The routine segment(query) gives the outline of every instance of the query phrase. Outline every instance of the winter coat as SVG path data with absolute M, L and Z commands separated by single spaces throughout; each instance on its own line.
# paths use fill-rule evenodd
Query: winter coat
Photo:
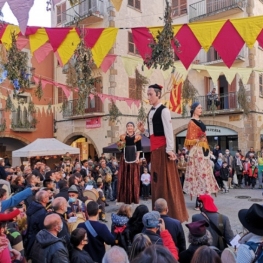
M 223 166 L 220 170 L 220 177 L 221 177 L 223 181 L 228 181 L 229 175 L 230 175 L 229 170 L 229 168 L 227 167 L 224 168 Z
M 202 246 L 202 245 L 203 244 L 197 245 L 190 244 L 188 248 L 189 249 L 187 249 L 179 254 L 180 262 L 181 263 L 190 263 L 195 252 L 198 248 Z
M 70 262 L 73 263 L 94 263 L 94 262 L 88 253 L 88 252 L 83 249 L 84 250 L 81 250 L 77 248 L 73 248 L 71 255 Z
M 47 212 L 44 206 L 41 204 L 35 201 L 33 201 L 29 206 L 26 213 L 27 215 L 27 223 L 28 227 L 26 235 L 26 245 L 25 243 L 26 254 L 29 255 L 29 253 L 34 243 L 37 234 L 40 230 L 44 229 L 44 220 Z
M 45 229 L 42 229 L 36 236 L 36 240 L 32 248 L 30 256 L 32 263 L 69 263 L 69 257 L 68 252 L 63 239 L 56 237 L 50 233 Z

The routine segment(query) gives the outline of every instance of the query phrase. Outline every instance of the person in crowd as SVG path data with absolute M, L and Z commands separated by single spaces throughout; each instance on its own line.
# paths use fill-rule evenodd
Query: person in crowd
M 232 187 L 233 175 L 233 168 L 232 170 L 233 157 L 230 153 L 229 149 L 227 149 L 226 148 L 225 153 L 223 156 L 223 161 L 226 161 L 229 169 L 229 174 L 230 174 L 228 182 L 228 186 L 230 189 L 234 187 Z
M 238 216 L 239 220 L 245 229 L 247 229 L 249 232 L 244 235 L 239 241 L 240 245 L 238 248 L 236 256 L 236 263 L 244 263 L 242 262 L 248 263 L 257 262 L 256 252 L 260 245 L 263 241 L 263 227 L 262 223 L 263 213 L 263 206 L 258 204 L 252 204 L 249 209 L 242 209 L 238 212 Z
M 132 216 L 127 223 L 127 226 L 125 230 L 124 231 L 127 238 L 127 243 L 132 243 L 133 239 L 136 234 L 141 233 L 144 227 L 142 220 L 142 219 L 144 215 L 145 214 L 149 212 L 149 210 L 147 206 L 142 204 L 142 205 L 137 206 Z
M 41 262 L 50 263 L 69 263 L 69 257 L 67 248 L 64 240 L 58 237 L 59 232 L 63 229 L 63 224 L 59 215 L 55 214 L 51 214 L 45 217 L 43 228 L 38 232 L 36 236 L 36 240 L 33 246 L 30 254 L 30 258 L 32 261 L 32 263 L 43 263 Z
M 85 189 L 81 186 L 82 180 L 82 176 L 79 174 L 74 174 L 70 176 L 68 183 L 69 183 L 69 187 L 73 186 L 74 185 L 78 191 L 78 198 L 83 202 L 84 202 L 88 199 L 87 197 L 83 195 L 83 190 Z
M 0 158 L 0 179 L 6 180 L 7 176 L 6 172 L 4 166 L 5 168 L 5 163 L 3 158 Z
M 73 247 L 71 252 L 70 261 L 72 263 L 94 263 L 94 262 L 87 251 L 84 250 L 84 246 L 88 244 L 88 238 L 86 230 L 82 228 L 77 228 L 71 232 L 70 241 Z
M 23 176 L 22 175 L 18 175 L 15 179 L 12 185 L 11 184 L 12 191 L 13 193 L 17 193 L 24 190 L 25 188 L 25 180 Z
M 115 200 L 117 199 L 118 187 L 118 175 L 119 171 L 118 171 L 119 169 L 117 160 L 115 156 L 113 156 L 112 155 L 111 160 L 107 165 L 111 170 L 112 172 L 112 191 L 113 199 Z
M 242 188 L 243 174 L 243 166 L 242 161 L 240 157 L 240 155 L 237 151 L 236 154 L 234 158 L 233 159 L 232 165 L 233 171 L 235 174 L 236 172 L 238 183 L 238 188 Z
M 246 153 L 245 157 L 248 158 L 249 158 L 251 153 L 255 155 L 255 152 L 253 147 L 250 147 L 250 150 Z
M 252 185 L 251 186 L 251 187 L 253 190 L 256 184 L 256 180 L 258 176 L 258 169 L 255 163 L 255 161 L 251 161 L 251 164 L 249 168 L 249 179 L 248 186 Z
M 208 110 L 211 110 L 213 106 L 217 108 L 220 104 L 219 98 L 217 93 L 216 92 L 216 88 L 213 88 L 207 95 L 208 102 L 207 100 L 208 108 Z
M 158 211 L 165 224 L 165 228 L 168 230 L 172 237 L 174 242 L 178 248 L 180 253 L 186 249 L 186 243 L 185 236 L 181 222 L 179 220 L 172 218 L 167 215 L 169 210 L 168 207 L 167 202 L 164 198 L 160 198 L 155 201 L 154 208 L 154 210 Z
M 181 154 L 179 157 L 178 164 L 177 162 L 177 167 L 179 174 L 181 185 L 183 190 L 184 181 L 185 179 L 185 175 L 187 164 L 187 163 L 185 159 L 184 155 Z
M 71 164 L 72 163 L 72 159 L 69 152 L 66 152 L 64 156 L 63 157 L 63 161 L 65 164 L 68 160 Z
M 66 175 L 68 175 L 72 174 L 73 170 L 73 165 L 70 160 L 67 160 L 63 165 L 63 169 Z
M 249 176 L 250 166 L 251 166 L 249 158 L 245 158 L 245 160 L 243 164 L 243 173 L 245 184 L 246 189 L 248 186 L 249 188 L 249 180 L 250 182 Z
M 259 189 L 262 189 L 262 181 L 263 165 L 263 152 L 260 152 L 260 156 L 258 158 L 258 175 Z
M 88 164 L 88 159 L 87 161 L 86 159 L 82 161 L 82 166 L 80 172 L 80 173 L 82 176 L 84 178 L 89 175 L 90 171 L 89 173 Z
M 163 246 L 157 245 L 151 245 L 144 250 L 136 257 L 130 262 L 133 263 L 178 263 L 178 261 L 177 261 L 169 250 Z
M 105 222 L 105 223 L 108 222 L 106 219 L 105 204 L 106 206 L 106 199 L 105 197 L 102 188 L 103 190 L 103 182 L 97 182 L 97 189 L 96 189 L 98 193 L 99 196 L 97 202 L 100 206 L 99 220 Z
M 65 180 L 61 180 L 58 184 L 59 189 L 59 193 L 55 195 L 55 198 L 60 197 L 64 197 L 68 202 L 69 197 L 68 195 L 68 191 L 69 187 L 68 186 L 68 182 Z
M 146 136 L 150 137 L 151 151 L 151 167 L 150 169 L 152 177 L 151 185 L 152 207 L 154 207 L 155 200 L 162 197 L 166 199 L 170 204 L 170 208 L 169 213 L 171 217 L 177 218 L 182 222 L 188 220 L 188 213 L 186 208 L 182 190 L 175 162 L 176 158 L 176 154 L 174 152 L 174 138 L 170 112 L 161 102 L 162 86 L 157 84 L 153 84 L 148 87 L 147 94 L 149 102 L 152 106 L 147 118 L 148 131 L 144 128 L 144 124 L 141 122 L 138 123 L 138 129 Z M 167 189 L 164 192 L 163 189 Z
M 230 175 L 229 169 L 227 164 L 228 163 L 224 161 L 222 164 L 222 166 L 220 170 L 220 177 L 222 181 L 224 192 L 227 193 L 229 192 L 228 180 Z
M 15 169 L 15 174 L 18 176 L 22 176 L 23 174 L 23 173 L 20 166 L 16 166 Z
M 84 248 L 90 255 L 94 262 L 102 263 L 102 259 L 105 253 L 105 248 L 104 243 L 108 244 L 109 245 L 114 245 L 115 243 L 115 239 L 108 229 L 107 226 L 99 222 L 98 221 L 99 212 L 99 208 L 98 204 L 94 201 L 90 201 L 87 205 L 88 220 L 84 223 L 80 223 L 77 227 L 78 228 L 83 228 L 86 230 L 89 242 L 88 244 L 84 246 Z
M 128 257 L 127 254 L 123 248 L 116 246 L 114 246 L 108 250 L 107 251 L 104 256 L 102 262 L 103 263 L 129 263 Z
M 63 224 L 63 226 L 61 230 L 58 234 L 57 236 L 60 238 L 62 238 L 66 241 L 67 247 L 68 248 L 70 248 L 70 236 L 68 227 L 67 222 L 65 218 L 65 215 L 67 211 L 68 205 L 67 200 L 63 197 L 56 197 L 52 202 L 52 207 L 53 211 L 52 213 L 59 215 Z
M 212 242 L 212 237 L 210 233 L 207 229 L 209 225 L 206 220 L 199 220 L 201 221 L 197 221 L 187 224 L 186 225 L 186 226 L 189 230 L 188 240 L 190 244 L 188 248 L 184 251 L 179 254 L 180 263 L 187 263 L 191 262 L 191 260 L 196 250 L 200 247 L 204 245 L 205 245 L 209 246 Z
M 79 197 L 79 192 L 75 185 L 72 185 L 68 190 L 68 194 L 69 198 L 68 201 L 68 207 L 67 211 L 68 217 L 75 217 L 79 212 L 80 214 L 85 213 L 85 203 L 80 200 Z
M 146 213 L 143 217 L 143 222 L 145 229 L 143 233 L 148 236 L 152 243 L 153 244 L 159 245 L 163 245 L 168 248 L 175 258 L 178 260 L 178 252 L 175 244 L 168 230 L 165 229 L 165 225 L 164 221 L 160 217 L 160 213 L 156 211 Z M 160 234 L 157 233 L 160 232 Z
M 148 172 L 149 170 L 149 166 L 146 159 L 144 158 L 142 158 L 142 162 L 140 168 L 140 174 L 142 174 L 144 170 L 144 168 L 147 168 Z
M 42 182 L 45 178 L 45 164 L 40 162 L 37 162 L 33 171 L 32 170 L 32 174 L 34 174 L 34 175 L 39 177 Z
M 219 154 L 219 153 L 223 153 L 222 152 L 219 145 L 217 144 L 213 150 L 213 154 L 216 158 L 217 161 Z
M 36 193 L 35 197 L 35 201 L 32 201 L 29 206 L 26 212 L 27 218 L 27 223 L 28 227 L 26 235 L 25 246 L 25 251 L 27 256 L 31 255 L 30 254 L 31 249 L 34 243 L 37 233 L 44 228 L 44 220 L 46 216 L 47 211 L 46 210 L 46 205 L 48 204 L 49 200 L 49 195 L 47 191 L 41 190 Z
M 43 187 L 47 189 L 48 190 L 53 192 L 54 190 L 54 183 L 52 179 L 51 178 L 49 179 L 44 179 L 43 182 Z
M 99 161 L 100 163 L 102 159 L 103 160 L 107 163 L 108 161 L 105 155 L 105 153 L 101 153 L 101 156 L 99 157 Z
M 221 190 L 223 189 L 223 184 L 222 179 L 220 175 L 220 171 L 222 167 L 223 163 L 222 157 L 221 159 L 219 156 L 215 164 L 214 169 L 214 173 L 217 183 Z
M 117 233 L 122 233 L 126 227 L 128 222 L 132 215 L 131 210 L 131 206 L 127 204 L 126 204 L 121 205 L 121 206 L 116 214 L 114 213 L 111 214 L 112 225 L 111 226 L 111 232 L 115 237 L 119 234 Z
M 130 261 L 131 261 L 135 258 L 146 248 L 152 245 L 151 241 L 147 235 L 140 233 L 136 235 L 135 235 L 134 239 L 132 243 L 131 249 L 129 257 Z
M 214 203 L 214 202 L 213 198 L 209 195 L 203 195 L 199 196 L 199 206 L 201 213 L 192 215 L 192 222 L 203 220 L 205 220 L 209 223 L 209 227 L 207 228 L 211 234 L 213 238 L 212 246 L 214 246 L 221 250 L 221 251 L 225 248 L 226 244 L 224 244 L 222 237 L 223 236 L 227 244 L 230 244 L 230 241 L 234 238 L 234 234 L 231 228 L 229 218 L 225 215 L 218 213 L 218 209 Z
M 102 177 L 100 173 L 100 165 L 95 165 L 92 171 L 92 176 L 94 179 L 96 183 L 98 179 L 100 177 Z
M 205 245 L 197 249 L 192 258 L 191 263 L 222 263 L 221 259 L 217 252 L 210 247 Z
M 25 179 L 26 179 L 29 174 L 32 174 L 32 170 L 30 166 L 25 166 L 23 171 L 23 175 Z
M 151 184 L 151 176 L 148 172 L 147 168 L 144 168 L 144 171 L 142 175 L 141 174 L 142 190 L 143 199 L 147 201 L 149 197 L 150 188 Z
M 213 172 L 209 158 L 210 151 L 208 142 L 206 136 L 206 126 L 200 119 L 202 112 L 202 106 L 198 101 L 192 104 L 190 112 L 192 118 L 188 125 L 187 133 L 184 145 L 190 150 L 187 165 L 183 190 L 192 197 L 193 196 L 197 197 L 200 195 L 209 193 L 210 194 L 219 192 L 219 187 L 213 174 Z
M 101 166 L 100 170 L 99 171 L 102 177 L 104 185 L 104 191 L 106 198 L 107 198 L 111 201 L 114 201 L 112 194 L 112 188 L 111 184 L 112 180 L 112 172 L 110 168 L 107 165 L 106 161 L 102 159 L 100 162 Z

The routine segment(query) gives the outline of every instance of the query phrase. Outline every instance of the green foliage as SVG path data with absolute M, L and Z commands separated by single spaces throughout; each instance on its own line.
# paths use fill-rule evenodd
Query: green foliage
M 119 117 L 123 115 L 122 114 L 118 108 L 115 102 L 112 99 L 111 104 L 109 111 L 109 118 L 110 122 L 115 122 L 117 123 L 115 124 L 120 123 L 120 121 Z
M 9 111 L 12 110 L 13 106 L 13 104 L 9 93 L 8 93 L 6 102 L 5 111 Z
M 237 97 L 238 103 L 241 109 L 243 109 L 244 114 L 247 115 L 250 113 L 251 109 L 249 100 L 246 94 L 246 91 L 241 79 L 239 81 L 239 89 L 237 95 Z
M 28 104 L 28 112 L 29 114 L 33 114 L 37 112 L 36 111 L 35 105 L 33 101 L 30 101 Z
M 6 120 L 4 119 L 2 124 L 0 124 L 0 132 L 2 132 L 6 130 Z
M 151 56 L 146 57 L 144 64 L 149 68 L 151 67 L 156 68 L 160 65 L 160 69 L 166 70 L 170 68 L 171 66 L 174 70 L 174 50 L 171 43 L 173 42 L 178 49 L 179 49 L 180 45 L 179 41 L 175 38 L 174 37 L 174 33 L 172 23 L 173 21 L 171 15 L 172 12 L 171 7 L 168 0 L 166 0 L 166 5 L 164 17 L 164 26 L 162 30 L 163 31 L 158 31 L 156 38 L 153 42 L 149 44 L 150 49 L 151 47 L 152 52 Z
M 11 127 L 13 129 L 35 129 L 36 127 L 37 122 L 38 124 L 38 120 L 34 117 L 30 122 L 27 118 L 23 123 L 21 120 L 21 119 L 15 124 L 12 120 Z
M 141 103 L 141 107 L 139 108 L 137 120 L 139 122 L 143 122 L 143 124 L 146 120 L 147 116 L 147 114 L 142 102 Z
M 42 81 L 40 77 L 39 80 L 39 81 L 35 91 L 35 95 L 38 99 L 40 101 L 43 96 L 43 94 Z
M 75 5 L 79 4 L 79 0 L 68 0 L 71 6 L 75 6 Z
M 7 52 L 7 59 L 5 64 L 4 62 L 4 67 L 7 72 L 7 77 L 11 82 L 17 81 L 21 92 L 25 91 L 23 90 L 30 87 L 30 81 L 28 75 L 27 76 L 28 70 L 28 57 L 26 52 L 20 51 L 17 47 L 16 33 L 12 31 L 11 35 L 12 43 L 10 48 Z

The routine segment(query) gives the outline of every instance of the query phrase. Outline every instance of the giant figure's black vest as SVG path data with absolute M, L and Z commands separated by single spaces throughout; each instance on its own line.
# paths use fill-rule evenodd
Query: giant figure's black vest
M 153 116 L 152 122 L 153 124 L 153 134 L 156 136 L 164 136 L 164 129 L 161 116 L 162 112 L 163 109 L 166 108 L 163 104 L 156 109 L 156 110 Z M 149 120 L 147 117 L 148 127 L 148 131 L 149 129 Z M 148 114 L 149 115 L 150 111 Z

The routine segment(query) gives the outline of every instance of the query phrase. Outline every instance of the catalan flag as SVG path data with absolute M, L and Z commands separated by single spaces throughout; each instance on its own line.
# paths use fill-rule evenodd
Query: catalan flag
M 177 78 L 174 78 L 173 82 L 173 86 L 171 91 L 170 94 L 169 108 L 170 110 L 179 114 L 183 113 L 182 112 L 181 99 L 181 95 L 182 91 L 183 81 L 181 77 Z

